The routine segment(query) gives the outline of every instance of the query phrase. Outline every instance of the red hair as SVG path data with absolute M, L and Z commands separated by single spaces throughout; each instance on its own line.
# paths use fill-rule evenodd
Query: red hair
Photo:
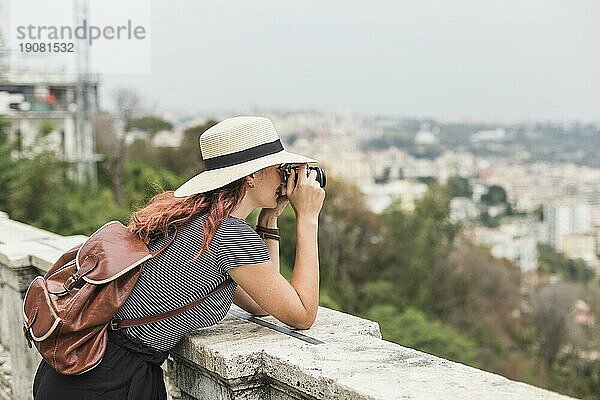
M 245 178 L 241 178 L 223 187 L 208 192 L 180 198 L 174 197 L 173 191 L 165 191 L 154 196 L 146 206 L 134 212 L 128 225 L 128 229 L 147 244 L 151 237 L 156 234 L 167 236 L 170 227 L 181 225 L 199 214 L 207 212 L 208 216 L 202 227 L 204 239 L 197 257 L 207 248 L 215 233 L 227 216 L 231 213 L 244 197 L 246 191 Z

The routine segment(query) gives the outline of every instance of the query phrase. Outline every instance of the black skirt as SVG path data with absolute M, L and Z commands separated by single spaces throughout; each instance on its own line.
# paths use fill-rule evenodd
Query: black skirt
M 168 356 L 168 352 L 159 352 L 142 344 L 139 340 L 126 335 L 120 331 L 109 331 L 109 338 L 105 354 L 100 364 L 91 370 L 81 375 L 63 375 L 58 373 L 42 359 L 35 376 L 33 386 L 33 395 L 35 400 L 74 400 L 78 399 L 91 400 L 166 400 L 167 396 L 162 370 L 160 366 Z

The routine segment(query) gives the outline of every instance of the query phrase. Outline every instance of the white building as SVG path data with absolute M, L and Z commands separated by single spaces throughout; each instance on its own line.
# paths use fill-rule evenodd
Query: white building
M 468 179 L 476 175 L 475 164 L 475 157 L 469 153 L 463 153 L 451 151 L 446 151 L 438 157 L 435 161 L 438 167 L 438 178 L 441 183 L 445 184 L 450 176 L 457 176 Z
M 411 163 L 407 165 L 404 170 L 404 177 L 407 178 L 432 177 L 438 177 L 438 168 L 435 161 L 427 159 L 413 159 Z
M 420 130 L 416 134 L 414 138 L 415 145 L 423 145 L 425 146 L 438 144 L 439 140 L 436 134 L 439 133 L 439 128 L 434 128 L 433 131 L 429 130 L 429 124 L 421 124 Z
M 405 151 L 396 147 L 391 147 L 384 150 L 369 153 L 368 157 L 375 177 L 382 177 L 387 169 L 389 172 L 389 180 L 403 179 L 406 166 L 412 163 L 414 159 L 412 156 Z
M 491 254 L 497 258 L 506 258 L 518 265 L 522 272 L 528 272 L 537 270 L 537 223 L 527 219 L 514 219 L 513 221 L 503 224 L 497 228 L 476 227 L 469 231 L 469 235 L 474 242 L 489 246 Z
M 592 234 L 587 234 L 573 233 L 564 235 L 562 240 L 563 246 L 563 251 L 566 257 L 571 258 L 582 258 L 589 266 L 595 266 L 598 264 L 598 260 L 596 256 L 596 237 Z
M 592 232 L 591 215 L 591 206 L 575 198 L 570 198 L 543 205 L 544 218 L 548 228 L 548 242 L 558 251 L 563 251 L 563 240 L 565 235 L 572 234 L 584 234 Z
M 344 181 L 349 183 L 353 183 L 360 187 L 369 184 L 373 182 L 373 173 L 371 164 L 367 156 L 361 153 L 343 153 L 339 154 L 331 153 L 303 153 L 318 160 L 321 167 L 325 169 L 327 175 Z
M 160 131 L 155 134 L 152 139 L 152 146 L 157 147 L 169 147 L 178 148 L 181 144 L 183 136 L 183 131 L 179 129 L 172 130 L 174 131 L 164 130 Z
M 451 200 L 450 205 L 450 220 L 454 222 L 461 221 L 467 221 L 475 219 L 479 217 L 479 211 L 475 203 L 472 199 L 461 197 L 456 197 Z
M 358 188 L 366 195 L 367 203 L 374 212 L 380 213 L 394 201 L 400 199 L 402 209 L 406 211 L 413 211 L 416 200 L 422 198 L 428 190 L 428 186 L 424 183 L 406 180 L 398 180 L 383 184 L 375 184 L 363 185 Z

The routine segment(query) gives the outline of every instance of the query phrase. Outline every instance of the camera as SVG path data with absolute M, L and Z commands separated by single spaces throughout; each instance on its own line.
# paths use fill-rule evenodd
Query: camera
M 308 176 L 312 170 L 316 171 L 316 180 L 320 185 L 321 188 L 325 188 L 326 184 L 326 176 L 325 172 L 322 168 L 318 167 L 309 166 L 306 171 Z M 296 174 L 298 174 L 299 166 L 286 165 L 283 169 L 283 178 L 286 183 L 290 175 L 292 169 L 296 171 Z

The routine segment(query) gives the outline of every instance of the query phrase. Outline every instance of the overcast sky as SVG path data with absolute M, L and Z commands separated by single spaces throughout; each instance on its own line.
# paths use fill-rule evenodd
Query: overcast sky
M 600 120 L 600 2 L 596 0 L 515 0 L 362 1 L 344 0 L 310 1 L 227 1 L 157 0 L 151 2 L 151 74 L 103 75 L 101 99 L 104 108 L 111 108 L 114 88 L 126 86 L 138 90 L 148 106 L 206 111 L 242 109 L 254 106 L 287 109 L 310 109 L 421 117 L 474 118 L 509 120 Z

